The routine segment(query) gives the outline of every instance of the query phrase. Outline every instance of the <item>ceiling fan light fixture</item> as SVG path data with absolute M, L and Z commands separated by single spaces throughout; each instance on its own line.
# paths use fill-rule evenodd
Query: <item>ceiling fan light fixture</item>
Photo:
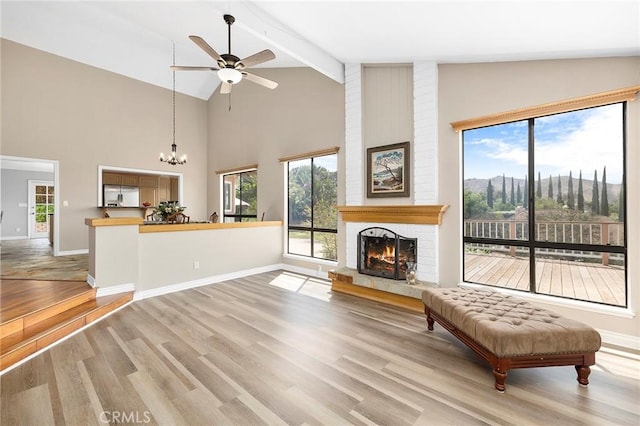
M 241 72 L 235 69 L 231 68 L 222 68 L 218 71 L 218 75 L 221 81 L 228 83 L 233 84 L 239 83 L 242 78 Z

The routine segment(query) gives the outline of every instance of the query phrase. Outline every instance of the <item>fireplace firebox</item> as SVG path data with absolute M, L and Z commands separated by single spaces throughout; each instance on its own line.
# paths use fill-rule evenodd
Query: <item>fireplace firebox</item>
M 402 280 L 406 279 L 407 270 L 415 267 L 417 252 L 417 239 L 404 237 L 387 229 L 378 227 L 373 227 L 362 230 L 358 235 L 358 272 L 364 274 L 397 280 Z

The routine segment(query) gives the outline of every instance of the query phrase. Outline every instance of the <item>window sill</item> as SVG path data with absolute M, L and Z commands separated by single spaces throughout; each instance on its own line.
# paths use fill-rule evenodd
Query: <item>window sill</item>
M 297 255 L 288 253 L 283 253 L 283 258 L 286 258 L 301 261 L 312 263 L 320 265 L 324 265 L 334 267 L 338 267 L 338 262 L 305 256 L 301 255 Z

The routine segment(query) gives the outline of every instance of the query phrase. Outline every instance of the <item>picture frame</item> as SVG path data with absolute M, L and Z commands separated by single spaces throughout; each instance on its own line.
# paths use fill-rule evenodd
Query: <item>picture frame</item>
M 410 142 L 402 142 L 400 143 L 369 148 L 367 150 L 367 198 L 394 197 L 410 197 Z

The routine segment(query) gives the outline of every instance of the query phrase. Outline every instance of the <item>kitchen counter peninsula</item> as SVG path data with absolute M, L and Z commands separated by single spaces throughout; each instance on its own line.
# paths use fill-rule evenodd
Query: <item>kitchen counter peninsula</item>
M 281 221 L 225 223 L 196 222 L 172 224 L 159 222 L 146 222 L 139 217 L 85 218 L 85 223 L 89 228 L 89 283 L 98 288 L 98 294 L 111 294 L 126 291 L 135 291 L 135 298 L 143 298 L 280 268 L 282 263 L 283 245 L 283 225 Z

